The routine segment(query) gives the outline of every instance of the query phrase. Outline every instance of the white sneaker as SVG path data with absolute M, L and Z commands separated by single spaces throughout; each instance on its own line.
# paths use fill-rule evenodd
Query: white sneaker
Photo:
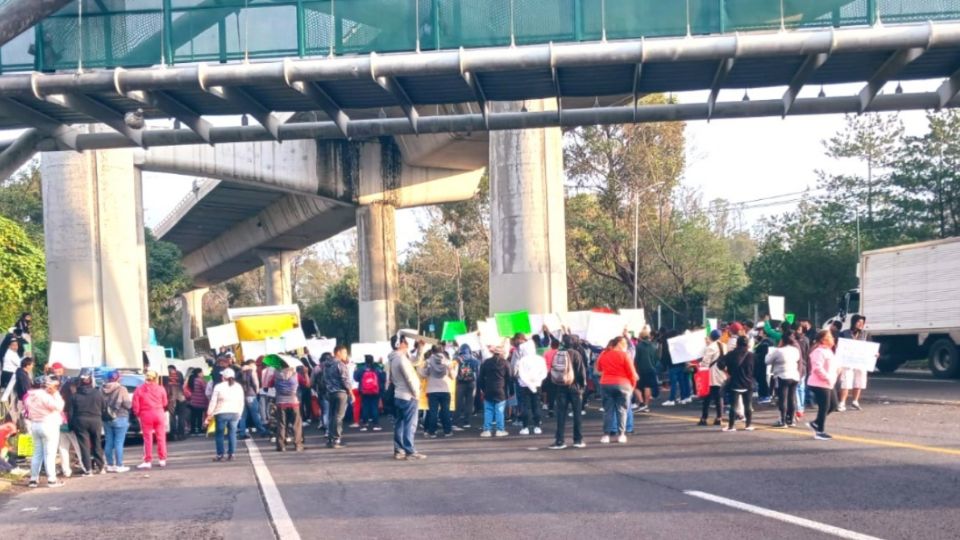
M 839 406 L 838 404 L 837 411 L 840 412 L 844 412 L 846 411 L 846 407 L 845 404 L 840 404 Z
M 528 428 L 524 428 L 520 430 L 518 434 L 521 435 L 528 435 L 530 434 L 530 430 Z
M 586 447 L 586 445 L 585 443 L 581 441 L 582 442 L 576 443 L 573 446 L 576 448 L 581 449 Z
M 572 418 L 574 414 L 572 411 L 570 412 L 568 412 L 568 417 Z
M 608 435 L 603 435 L 600 441 L 601 444 L 609 444 L 610 442 L 610 436 Z
M 159 460 L 158 463 L 159 467 L 164 468 L 166 465 L 166 461 L 164 460 Z
M 456 432 L 464 431 L 464 429 L 458 426 L 454 426 L 452 427 L 453 431 L 458 431 Z
M 130 469 L 129 467 L 121 466 L 116 466 L 118 467 L 114 467 L 114 471 L 112 472 L 119 473 L 124 473 L 129 471 Z
M 581 413 L 582 416 L 585 416 L 587 414 L 586 411 L 587 410 L 582 410 Z
M 150 469 L 152 468 L 152 463 L 150 462 L 144 462 L 137 466 L 138 471 L 139 470 L 143 470 Z
M 862 409 L 858 401 L 856 400 L 855 400 L 851 402 L 851 407 L 856 410 L 862 410 Z
M 487 430 L 488 431 L 483 431 L 480 435 L 481 438 L 489 438 L 493 436 L 491 431 Z
M 689 397 L 680 401 L 680 404 L 684 405 L 692 403 L 693 399 L 692 397 Z
M 676 402 L 672 400 L 670 400 L 663 402 L 661 405 L 665 407 L 671 407 L 676 405 L 677 404 Z
M 618 438 L 618 443 L 623 444 L 627 442 L 627 438 L 625 434 L 621 434 Z
M 505 437 L 509 435 L 508 431 L 500 430 L 495 433 L 496 438 L 497 437 Z
M 111 465 L 107 465 L 106 467 L 105 465 L 104 471 L 107 473 L 113 473 L 117 472 L 116 469 L 116 467 Z
M 539 427 L 535 427 L 533 431 L 534 434 L 538 435 L 542 434 L 542 429 Z

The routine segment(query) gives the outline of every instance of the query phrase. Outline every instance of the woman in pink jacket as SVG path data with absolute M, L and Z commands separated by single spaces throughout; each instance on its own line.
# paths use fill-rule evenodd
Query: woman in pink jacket
M 810 354 L 810 372 L 807 383 L 814 393 L 818 407 L 818 412 L 816 420 L 806 424 L 815 431 L 815 440 L 832 440 L 831 436 L 825 432 L 825 423 L 827 415 L 837 410 L 838 400 L 835 387 L 840 370 L 838 362 L 833 351 L 834 339 L 829 330 L 823 330 L 818 333 L 815 348 Z
M 168 401 L 166 390 L 158 384 L 159 377 L 155 371 L 147 371 L 146 376 L 146 382 L 134 390 L 132 401 L 132 411 L 139 418 L 144 445 L 144 459 L 137 469 L 150 469 L 152 465 L 152 449 L 154 436 L 156 438 L 159 461 L 158 462 L 159 467 L 165 467 L 167 458 L 166 445 L 166 426 L 165 417 Z

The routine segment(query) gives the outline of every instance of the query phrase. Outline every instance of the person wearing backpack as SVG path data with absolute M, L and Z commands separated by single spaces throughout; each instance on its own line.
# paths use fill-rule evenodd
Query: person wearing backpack
M 277 451 L 284 452 L 286 448 L 288 424 L 292 425 L 295 445 L 297 451 L 304 451 L 304 446 L 300 413 L 299 392 L 299 382 L 295 368 L 287 366 L 277 371 L 274 377 L 266 379 L 265 385 L 270 386 L 275 390 L 275 401 L 276 447 Z
M 323 378 L 323 374 L 328 362 L 335 360 L 330 352 L 324 352 L 321 356 L 317 366 L 312 370 L 311 379 L 311 386 L 317 394 L 321 410 L 321 414 L 317 426 L 318 431 L 325 432 L 329 423 L 329 401 L 327 400 L 325 384 Z
M 382 391 L 385 386 L 386 378 L 384 373 L 376 368 L 373 355 L 364 355 L 364 364 L 357 369 L 354 374 L 354 379 L 358 384 L 361 403 L 360 431 L 381 431 L 382 429 L 379 424 L 379 407 Z
M 130 468 L 123 465 L 124 442 L 129 426 L 129 414 L 132 407 L 132 399 L 127 389 L 119 382 L 120 372 L 115 370 L 108 373 L 107 380 L 102 389 L 104 404 L 103 414 L 104 422 L 106 472 L 111 473 L 121 473 L 128 472 Z
M 447 437 L 452 435 L 452 421 L 450 409 L 450 387 L 457 369 L 440 346 L 433 346 L 427 361 L 420 365 L 417 373 L 428 382 L 426 389 L 428 401 L 428 408 L 424 424 L 425 432 L 429 438 L 437 438 L 438 419 L 443 429 L 443 436 Z
M 324 368 L 323 378 L 327 397 L 330 406 L 329 423 L 327 427 L 327 447 L 339 449 L 343 446 L 342 437 L 344 419 L 348 404 L 353 402 L 353 397 L 348 366 L 349 358 L 347 346 L 339 343 L 334 350 L 334 359 L 326 364 Z
M 470 428 L 471 418 L 473 414 L 475 395 L 477 387 L 477 379 L 480 366 L 479 362 L 467 344 L 463 344 L 460 348 L 457 356 L 456 395 L 456 416 L 452 430 L 457 431 Z
M 563 348 L 558 350 L 554 355 L 547 378 L 555 388 L 556 400 L 555 407 L 557 422 L 555 442 L 549 449 L 558 450 L 566 448 L 565 439 L 565 427 L 568 404 L 570 408 L 573 420 L 573 438 L 574 448 L 585 448 L 582 433 L 582 417 L 581 413 L 583 393 L 586 387 L 587 375 L 586 363 L 581 353 L 577 350 L 576 343 L 577 337 L 569 334 L 563 336 Z

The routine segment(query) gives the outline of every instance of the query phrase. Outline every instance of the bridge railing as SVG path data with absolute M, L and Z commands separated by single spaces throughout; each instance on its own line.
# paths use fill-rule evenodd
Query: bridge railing
M 131 67 L 199 62 L 227 62 L 245 59 L 336 55 L 496 46 L 519 44 L 712 34 L 745 31 L 851 26 L 960 19 L 960 0 L 84 0 L 72 3 L 0 49 L 0 72 L 70 70 L 95 67 Z

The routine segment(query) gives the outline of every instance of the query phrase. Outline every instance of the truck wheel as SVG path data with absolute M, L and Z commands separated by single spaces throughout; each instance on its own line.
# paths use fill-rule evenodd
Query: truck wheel
M 941 379 L 954 378 L 960 375 L 960 358 L 958 358 L 958 351 L 956 346 L 950 339 L 944 338 L 936 341 L 932 344 L 929 350 L 929 367 L 934 376 Z

